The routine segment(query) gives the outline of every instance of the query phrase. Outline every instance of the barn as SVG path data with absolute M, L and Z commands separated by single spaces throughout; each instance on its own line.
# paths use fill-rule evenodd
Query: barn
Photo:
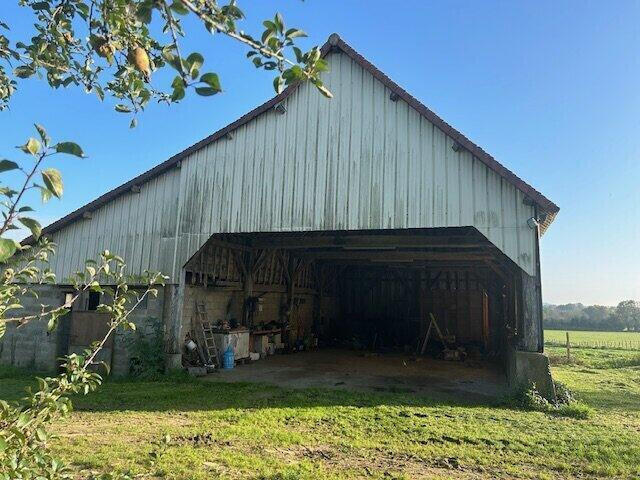
M 59 283 L 42 294 L 60 305 L 69 289 L 64 279 L 106 248 L 126 258 L 131 274 L 156 269 L 171 277 L 165 290 L 136 313 L 136 322 L 163 332 L 168 367 L 182 366 L 185 338 L 194 336 L 203 320 L 222 330 L 248 332 L 248 351 L 276 349 L 291 351 L 328 348 L 419 355 L 433 350 L 439 356 L 483 358 L 515 383 L 527 379 L 548 383 L 548 365 L 543 349 L 539 240 L 556 216 L 559 208 L 387 77 L 334 33 L 321 49 L 331 68 L 322 78 L 335 97 L 327 100 L 308 84 L 295 85 L 210 136 L 45 228 L 43 232 L 59 246 L 51 264 Z M 73 310 L 58 333 L 48 335 L 40 325 L 9 329 L 0 346 L 0 358 L 4 364 L 54 366 L 56 356 L 86 344 L 100 332 L 100 315 L 93 311 L 99 299 L 86 297 Z M 124 339 L 116 336 L 105 353 L 116 372 L 127 373 L 132 357 Z M 303 355 L 291 355 L 290 363 Z

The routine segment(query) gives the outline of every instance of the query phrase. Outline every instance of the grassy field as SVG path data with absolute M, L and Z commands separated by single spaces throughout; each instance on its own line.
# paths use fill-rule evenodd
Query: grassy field
M 568 330 L 572 341 L 588 341 L 592 340 L 601 341 L 627 341 L 640 342 L 640 332 L 616 332 Z M 545 341 L 564 342 L 566 339 L 566 330 L 555 330 L 545 329 Z
M 53 449 L 84 478 L 94 471 L 130 472 L 145 478 L 189 479 L 229 478 L 266 479 L 367 478 L 466 478 L 470 479 L 511 478 L 559 479 L 574 478 L 637 478 L 640 474 L 640 360 L 638 352 L 597 349 L 575 349 L 572 364 L 566 364 L 563 348 L 549 348 L 555 377 L 570 387 L 595 413 L 584 420 L 513 408 L 505 399 L 480 403 L 466 402 L 459 397 L 420 397 L 404 393 L 359 393 L 336 390 L 289 390 L 257 384 L 220 384 L 175 377 L 161 382 L 108 382 L 97 393 L 75 399 L 76 411 L 54 427 L 60 436 Z M 31 381 L 32 375 L 0 369 L 0 398 L 16 399 Z M 164 435 L 170 435 L 169 444 L 163 445 Z M 158 461 L 152 460 L 152 453 L 159 453 Z
M 570 342 L 573 345 L 588 348 L 604 348 L 631 349 L 640 350 L 640 332 L 613 332 L 591 331 L 581 331 L 569 330 Z M 545 345 L 558 346 L 566 344 L 566 334 L 567 330 L 552 330 L 546 329 L 544 333 L 545 337 Z

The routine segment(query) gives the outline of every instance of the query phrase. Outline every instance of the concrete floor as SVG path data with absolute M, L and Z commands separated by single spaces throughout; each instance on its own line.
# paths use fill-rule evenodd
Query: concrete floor
M 494 365 L 468 361 L 460 362 L 438 360 L 427 357 L 422 357 L 416 361 L 404 354 L 386 354 L 374 355 L 356 351 L 336 349 L 323 349 L 284 355 L 273 355 L 245 365 L 239 365 L 231 370 L 222 370 L 206 377 L 207 380 L 230 382 L 261 382 L 288 388 L 305 388 L 314 387 L 374 391 L 409 392 L 422 394 L 449 393 L 471 394 L 483 397 L 495 397 L 504 393 L 507 385 L 505 375 Z

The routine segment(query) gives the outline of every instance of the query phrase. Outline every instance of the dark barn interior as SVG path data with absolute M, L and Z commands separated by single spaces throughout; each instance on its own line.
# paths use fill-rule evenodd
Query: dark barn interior
M 185 291 L 182 330 L 196 338 L 200 322 L 205 321 L 220 331 L 247 331 L 249 338 L 249 352 L 263 353 L 263 346 L 273 344 L 273 352 L 295 352 L 327 348 L 357 351 L 365 355 L 401 354 L 413 360 L 419 357 L 462 362 L 479 362 L 501 368 L 508 337 L 517 333 L 516 311 L 519 300 L 517 295 L 518 267 L 473 227 L 435 229 L 333 232 L 274 233 L 215 235 L 185 265 Z

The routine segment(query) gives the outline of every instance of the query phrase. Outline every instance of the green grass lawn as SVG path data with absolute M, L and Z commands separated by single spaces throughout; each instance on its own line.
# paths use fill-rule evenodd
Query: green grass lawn
M 570 342 L 584 347 L 591 346 L 595 347 L 604 346 L 626 349 L 633 349 L 640 350 L 640 332 L 614 332 L 569 330 Z M 555 330 L 545 329 L 544 333 L 545 343 L 551 345 L 566 344 L 566 334 L 567 330 Z
M 94 394 L 74 399 L 76 409 L 71 417 L 56 423 L 55 451 L 84 478 L 91 471 L 128 472 L 150 478 L 185 479 L 235 478 L 262 479 L 373 478 L 637 478 L 640 474 L 640 360 L 635 352 L 576 349 L 573 364 L 563 364 L 562 349 L 550 349 L 555 377 L 570 387 L 595 413 L 586 421 L 511 408 L 503 399 L 479 404 L 466 402 L 459 396 L 432 398 L 403 393 L 368 393 L 333 390 L 289 390 L 258 384 L 222 384 L 176 377 L 157 382 L 110 381 Z M 0 369 L 0 398 L 16 399 L 30 382 L 32 375 Z M 159 460 L 152 461 L 151 452 L 160 452 Z M 165 447 L 161 442 L 167 433 L 171 439 Z

